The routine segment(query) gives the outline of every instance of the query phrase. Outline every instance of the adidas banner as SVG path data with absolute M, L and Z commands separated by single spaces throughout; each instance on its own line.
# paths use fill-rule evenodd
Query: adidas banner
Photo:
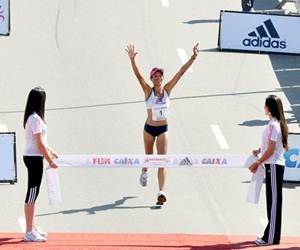
M 176 168 L 177 167 L 181 168 L 184 167 L 228 167 L 239 168 L 244 166 L 247 156 L 239 155 L 63 155 L 54 161 L 60 167 L 72 167 L 95 168 L 111 167 L 126 168 L 126 167 L 133 168 L 140 168 L 147 167 L 151 168 L 166 167 Z
M 9 0 L 0 0 L 0 35 L 9 35 L 10 26 L 9 15 Z
M 256 13 L 225 11 L 221 11 L 219 33 L 219 49 L 224 50 L 254 51 L 259 52 L 285 53 L 292 54 L 300 54 L 300 16 L 276 15 Z

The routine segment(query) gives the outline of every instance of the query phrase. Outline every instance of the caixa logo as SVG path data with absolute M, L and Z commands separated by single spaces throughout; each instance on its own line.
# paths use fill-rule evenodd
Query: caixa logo
M 300 149 L 296 148 L 292 148 L 290 149 L 284 153 L 285 162 L 285 166 L 291 168 L 300 168 L 300 158 L 299 160 L 300 154 Z
M 261 25 L 257 27 L 255 31 L 253 31 L 248 34 L 249 38 L 245 38 L 243 41 L 243 45 L 247 47 L 260 47 L 267 48 L 282 49 L 286 49 L 287 46 L 286 41 L 280 39 L 280 37 L 275 27 L 270 19 L 269 19 L 264 22 L 264 25 Z
M 136 165 L 140 164 L 140 162 L 138 158 L 131 158 L 126 157 L 122 158 L 116 158 L 114 161 L 115 164 L 120 165 Z

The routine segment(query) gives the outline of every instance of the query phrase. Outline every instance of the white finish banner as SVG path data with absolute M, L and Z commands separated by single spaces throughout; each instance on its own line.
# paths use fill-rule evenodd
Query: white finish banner
M 250 183 L 247 195 L 246 201 L 250 203 L 258 204 L 261 191 L 261 189 L 265 176 L 265 169 L 263 165 L 259 165 L 257 170 L 256 172 L 252 174 L 251 183 Z M 249 156 L 245 164 L 245 167 L 249 167 L 258 160 L 258 157 L 253 155 L 251 155 Z
M 144 168 L 142 167 L 153 168 L 163 167 L 170 168 L 195 167 L 220 167 L 243 168 L 247 157 L 246 155 L 63 155 L 56 159 L 55 161 L 59 167 L 73 167 L 96 168 L 110 167 L 129 168 Z
M 220 19 L 219 40 L 219 49 L 224 50 L 252 51 L 261 52 L 284 53 L 300 54 L 300 16 L 276 15 L 257 13 L 225 11 L 221 11 Z
M 61 191 L 60 187 L 58 170 L 49 167 L 49 168 L 46 169 L 46 180 L 48 191 L 48 197 L 49 205 L 59 205 L 62 201 Z
M 9 35 L 10 29 L 10 21 L 9 0 L 0 0 L 0 35 Z

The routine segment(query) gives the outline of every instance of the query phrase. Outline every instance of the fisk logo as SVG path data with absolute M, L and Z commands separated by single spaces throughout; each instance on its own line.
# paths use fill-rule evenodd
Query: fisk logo
M 300 168 L 300 150 L 297 148 L 293 148 L 291 149 L 290 149 L 284 153 L 285 163 L 286 167 L 293 168 Z
M 247 47 L 257 47 L 285 49 L 287 46 L 286 41 L 280 39 L 280 37 L 275 27 L 270 19 L 264 21 L 264 24 L 257 27 L 255 31 L 253 31 L 248 34 L 249 38 L 245 38 L 243 41 L 243 45 Z

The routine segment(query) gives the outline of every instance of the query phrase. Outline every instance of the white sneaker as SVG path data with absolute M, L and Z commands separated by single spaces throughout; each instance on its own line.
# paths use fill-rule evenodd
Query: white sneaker
M 33 231 L 35 231 L 41 235 L 42 237 L 47 238 L 48 236 L 47 232 L 43 231 L 39 226 L 34 226 L 33 229 Z
M 257 246 L 261 246 L 272 245 L 266 242 L 260 238 L 257 238 L 254 242 Z
M 148 182 L 148 177 L 147 170 L 145 170 L 143 169 L 140 176 L 140 184 L 144 187 L 146 187 Z
M 42 236 L 36 231 L 32 230 L 31 232 L 26 232 L 24 236 L 24 241 L 29 242 L 46 242 L 47 240 L 46 238 Z

